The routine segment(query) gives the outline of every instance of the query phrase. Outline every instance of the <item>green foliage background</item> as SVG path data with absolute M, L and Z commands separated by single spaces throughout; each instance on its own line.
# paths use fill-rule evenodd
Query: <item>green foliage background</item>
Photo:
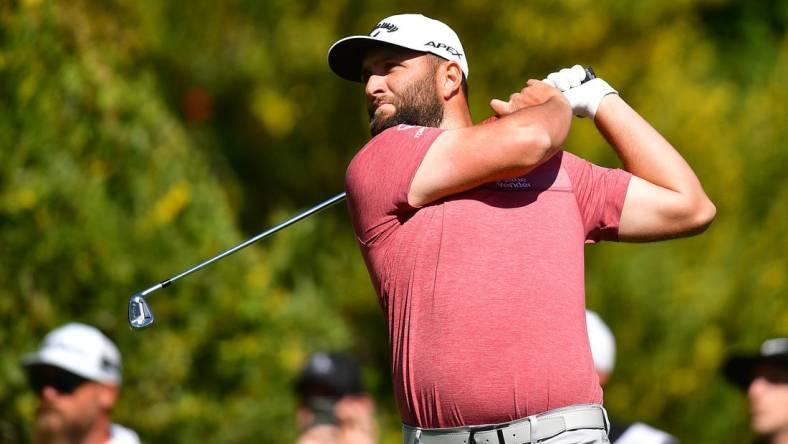
M 73 319 L 99 326 L 117 342 L 125 357 L 125 384 L 114 419 L 137 430 L 146 442 L 262 442 L 295 440 L 291 382 L 307 354 L 318 349 L 350 349 L 363 360 L 365 381 L 377 399 L 384 443 L 399 442 L 399 428 L 388 379 L 384 324 L 343 208 L 335 208 L 302 222 L 151 297 L 159 322 L 147 331 L 131 332 L 125 322 L 127 297 L 340 191 L 346 163 L 367 138 L 361 87 L 337 79 L 325 65 L 326 50 L 333 41 L 351 33 L 365 33 L 381 16 L 417 11 L 445 20 L 461 34 L 471 66 L 470 91 L 475 120 L 486 118 L 489 98 L 509 96 L 529 79 L 575 63 L 589 64 L 679 148 L 696 170 L 718 209 L 717 221 L 702 237 L 650 245 L 603 244 L 588 249 L 587 304 L 602 314 L 617 335 L 619 362 L 605 394 L 610 414 L 626 421 L 642 420 L 670 431 L 688 443 L 741 443 L 749 439 L 745 399 L 719 377 L 718 367 L 731 347 L 755 348 L 765 337 L 788 334 L 786 293 L 788 122 L 788 3 L 781 1 L 684 0 L 671 2 L 602 0 L 402 1 L 192 1 L 0 1 L 0 384 L 0 442 L 27 442 L 35 402 L 17 362 L 51 329 Z M 577 121 L 567 148 L 598 163 L 615 166 L 618 162 L 588 121 Z

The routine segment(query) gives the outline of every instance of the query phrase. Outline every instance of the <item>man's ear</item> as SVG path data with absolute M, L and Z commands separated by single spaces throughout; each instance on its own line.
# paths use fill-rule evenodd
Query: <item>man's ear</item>
M 461 68 L 457 62 L 453 61 L 447 61 L 441 67 L 440 72 L 438 90 L 443 98 L 446 100 L 461 92 L 462 86 L 463 73 Z

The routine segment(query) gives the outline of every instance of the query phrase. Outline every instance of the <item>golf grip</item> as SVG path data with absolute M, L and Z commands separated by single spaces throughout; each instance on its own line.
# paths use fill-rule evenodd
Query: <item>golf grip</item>
M 594 72 L 593 68 L 589 67 L 584 67 L 585 74 L 586 74 L 582 81 L 581 80 L 581 84 L 585 83 L 591 80 L 596 78 L 595 72 Z
M 582 82 L 580 83 L 584 83 L 596 78 L 593 68 L 589 67 L 584 68 L 586 75 Z

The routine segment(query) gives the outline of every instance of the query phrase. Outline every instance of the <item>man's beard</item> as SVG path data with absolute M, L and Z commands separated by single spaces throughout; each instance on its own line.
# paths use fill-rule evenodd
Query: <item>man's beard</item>
M 68 444 L 80 442 L 90 428 L 90 424 L 77 424 L 73 423 L 66 418 L 63 413 L 53 408 L 44 408 L 39 410 L 36 417 L 33 429 L 33 442 L 37 444 Z
M 435 88 L 435 73 L 429 73 L 422 79 L 407 87 L 399 97 L 395 97 L 390 103 L 395 107 L 395 113 L 384 116 L 376 116 L 373 103 L 368 105 L 368 112 L 370 120 L 370 132 L 373 137 L 387 129 L 401 124 L 431 127 L 438 127 L 443 120 L 444 108 Z

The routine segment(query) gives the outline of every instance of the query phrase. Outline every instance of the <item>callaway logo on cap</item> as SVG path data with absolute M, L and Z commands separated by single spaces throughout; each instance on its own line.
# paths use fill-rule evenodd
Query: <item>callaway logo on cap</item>
M 382 45 L 393 45 L 417 51 L 427 52 L 448 60 L 456 61 L 460 66 L 467 80 L 469 73 L 468 63 L 461 43 L 456 33 L 446 24 L 419 14 L 401 14 L 388 17 L 376 24 L 367 36 L 351 36 L 342 39 L 333 44 L 329 50 L 328 57 L 329 66 L 337 75 L 348 80 L 360 82 L 362 61 L 368 49 Z

